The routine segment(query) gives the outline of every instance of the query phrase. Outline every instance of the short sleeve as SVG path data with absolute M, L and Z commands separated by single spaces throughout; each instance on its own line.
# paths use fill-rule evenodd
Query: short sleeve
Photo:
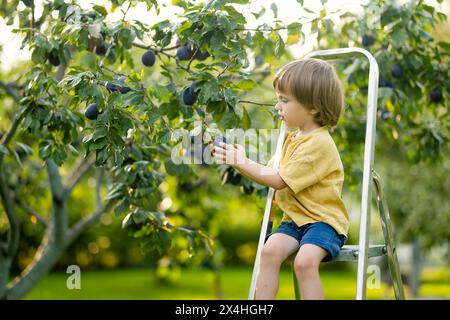
M 318 182 L 318 179 L 314 171 L 312 164 L 311 157 L 300 152 L 295 152 L 287 162 L 287 163 L 280 167 L 278 171 L 279 175 L 288 186 L 292 189 L 295 194 L 308 187 Z
M 337 168 L 336 164 L 338 163 L 335 152 L 329 142 L 321 140 L 310 143 L 300 144 L 283 166 L 281 166 L 278 172 L 281 177 L 290 188 L 296 193 L 315 184 L 319 181 L 323 179 L 329 174 Z

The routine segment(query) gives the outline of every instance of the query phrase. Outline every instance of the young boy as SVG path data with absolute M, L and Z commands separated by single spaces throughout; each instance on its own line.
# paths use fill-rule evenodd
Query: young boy
M 299 128 L 294 132 L 288 133 L 283 144 L 280 168 L 276 170 L 271 168 L 273 159 L 265 166 L 246 158 L 244 146 L 220 143 L 220 147 L 214 147 L 213 152 L 216 162 L 229 164 L 253 181 L 276 189 L 275 201 L 283 212 L 281 225 L 267 237 L 261 254 L 260 267 L 257 279 L 255 299 L 275 299 L 278 289 L 280 267 L 284 260 L 292 254 L 297 253 L 294 262 L 296 275 L 300 283 L 302 299 L 323 299 L 324 295 L 319 273 L 319 263 L 333 260 L 346 241 L 349 224 L 348 213 L 341 197 L 344 174 L 343 166 L 336 146 L 328 130 L 329 127 L 335 127 L 343 109 L 343 94 L 340 81 L 334 69 L 324 61 L 316 59 L 303 59 L 290 62 L 278 70 L 273 81 L 273 85 L 279 100 L 276 106 L 279 115 L 289 128 Z

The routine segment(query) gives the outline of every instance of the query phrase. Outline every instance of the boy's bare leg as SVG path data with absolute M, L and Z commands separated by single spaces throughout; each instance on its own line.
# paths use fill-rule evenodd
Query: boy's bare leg
M 297 254 L 294 263 L 296 275 L 300 283 L 301 293 L 303 300 L 319 300 L 324 299 L 323 289 L 319 274 L 319 266 L 323 258 L 327 256 L 328 252 L 321 247 L 311 244 L 303 244 Z
M 259 272 L 257 278 L 256 287 L 255 300 L 271 300 L 275 299 L 279 285 L 279 273 L 281 265 L 285 259 L 298 250 L 299 244 L 296 239 L 288 235 L 279 233 L 275 233 L 270 236 L 264 245 L 261 254 Z

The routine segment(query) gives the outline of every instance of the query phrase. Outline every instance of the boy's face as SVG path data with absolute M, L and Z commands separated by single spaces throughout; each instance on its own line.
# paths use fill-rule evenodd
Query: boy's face
M 303 128 L 313 123 L 313 118 L 316 111 L 314 110 L 309 110 L 306 108 L 292 96 L 289 94 L 276 91 L 278 102 L 275 107 L 278 111 L 279 117 L 285 122 L 287 127 L 296 127 Z

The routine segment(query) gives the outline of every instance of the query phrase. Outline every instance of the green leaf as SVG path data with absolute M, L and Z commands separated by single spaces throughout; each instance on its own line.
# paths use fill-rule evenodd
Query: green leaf
M 159 134 L 159 138 L 158 142 L 162 144 L 166 143 L 171 140 L 170 139 L 172 134 L 170 130 L 165 128 L 164 129 L 163 128 Z
M 25 144 L 20 142 L 16 142 L 16 145 L 20 147 L 25 153 L 29 155 L 33 154 L 33 149 L 29 146 Z
M 251 12 L 254 16 L 257 20 L 258 19 L 264 14 L 266 10 L 265 11 L 265 7 L 261 7 L 261 10 L 260 11 L 256 13 L 257 12 Z
M 395 47 L 399 48 L 404 47 L 404 45 L 408 40 L 408 34 L 402 29 L 398 29 L 391 34 L 392 40 L 392 42 L 391 42 Z
M 242 107 L 243 111 L 243 115 L 241 120 L 243 125 L 245 129 L 247 129 L 251 128 L 251 120 L 247 111 L 245 107 Z
M 157 222 L 159 224 L 157 225 L 162 225 L 165 217 L 164 213 L 160 212 L 161 211 L 157 211 L 155 212 L 149 212 L 147 213 L 149 218 L 150 219 Z
M 150 89 L 151 94 L 156 98 L 162 103 L 165 103 L 170 102 L 172 95 L 173 95 L 171 91 L 165 86 L 161 85 L 157 83 L 154 83 Z
M 22 167 L 22 162 L 17 152 L 13 149 L 12 150 L 10 149 L 14 155 L 17 163 Z
M 0 152 L 6 155 L 10 154 L 9 153 L 8 147 L 7 149 L 4 145 L 0 144 Z
M 274 18 L 277 18 L 278 14 L 278 8 L 276 4 L 277 3 L 272 3 L 270 7 L 274 14 Z
M 277 34 L 277 38 L 275 44 L 274 52 L 276 57 L 280 57 L 284 50 L 285 43 L 284 45 L 283 39 L 282 39 L 280 34 Z
M 93 23 L 88 26 L 89 33 L 92 37 L 96 38 L 100 38 L 101 36 L 101 23 Z
M 220 120 L 219 122 L 222 127 L 225 128 L 234 128 L 237 126 L 238 122 L 238 120 L 234 112 L 226 112 Z
M 169 158 L 168 157 L 165 161 L 165 165 L 166 171 L 169 175 L 183 177 L 187 177 L 191 172 L 191 170 L 189 166 L 185 164 L 181 163 L 182 164 L 176 164 Z
M 450 53 L 450 43 L 448 42 L 440 41 L 436 44 L 439 46 L 447 53 Z
M 287 27 L 288 31 L 288 35 L 297 34 L 301 31 L 302 26 L 303 25 L 297 22 L 292 22 L 294 23 L 290 23 Z
M 35 63 L 41 63 L 45 58 L 46 54 L 46 50 L 40 47 L 36 47 L 33 51 L 32 56 L 32 61 Z
M 114 208 L 115 215 L 118 216 L 127 210 L 128 210 L 130 202 L 129 198 L 127 197 L 120 201 L 118 205 Z
M 157 234 L 159 238 L 159 244 L 158 251 L 161 253 L 166 252 L 170 248 L 172 243 L 172 239 L 171 235 L 167 230 L 161 229 L 160 229 Z
M 106 137 L 107 133 L 107 128 L 103 126 L 101 127 L 97 127 L 92 135 L 92 139 L 94 142 L 101 138 Z
M 132 217 L 133 217 L 133 221 L 137 224 L 139 224 L 145 222 L 147 219 L 147 215 L 143 212 L 139 210 L 140 211 L 135 212 Z
M 244 16 L 233 7 L 231 6 L 225 6 L 224 8 L 228 13 L 231 19 L 239 24 L 245 24 L 246 22 L 246 20 Z
M 120 30 L 119 37 L 123 45 L 126 49 L 130 49 L 132 46 L 133 42 L 135 38 L 135 33 L 131 31 L 131 30 L 127 28 L 124 28 Z
M 107 161 L 108 157 L 109 156 L 108 151 L 106 147 L 102 148 L 104 149 L 97 149 L 96 152 L 96 165 L 102 165 Z
M 248 91 L 254 89 L 257 85 L 257 84 L 254 80 L 248 79 L 243 79 L 236 84 L 239 89 L 241 90 Z
M 51 150 L 51 146 L 47 144 L 44 144 L 39 146 L 39 156 L 40 158 L 45 160 L 46 159 L 50 156 Z
M 73 155 L 77 156 L 79 155 L 79 151 L 73 146 L 70 144 L 68 144 L 68 147 L 70 151 L 71 151 Z
M 112 185 L 105 199 L 108 200 L 116 199 L 122 197 L 126 192 L 127 187 L 126 186 L 124 183 L 119 183 Z
M 133 222 L 133 214 L 135 213 L 131 212 L 130 213 L 126 215 L 122 222 L 122 228 L 124 229 L 131 225 Z
M 93 134 L 91 134 L 93 133 L 89 134 L 82 139 L 82 143 L 86 143 L 92 140 Z
M 103 16 L 107 16 L 107 14 L 108 14 L 106 9 L 102 6 L 98 5 L 94 5 L 93 8 L 95 11 L 99 13 Z
M 118 149 L 114 151 L 114 162 L 116 166 L 121 166 L 123 163 L 125 159 L 124 155 L 122 150 Z

